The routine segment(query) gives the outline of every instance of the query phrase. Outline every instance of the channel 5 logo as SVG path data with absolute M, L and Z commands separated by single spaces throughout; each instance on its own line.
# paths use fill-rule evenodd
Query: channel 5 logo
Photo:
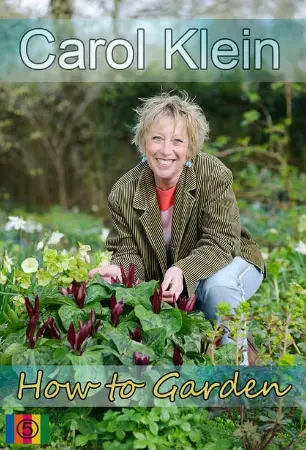
M 6 415 L 6 444 L 42 444 L 44 445 L 49 443 L 49 415 L 31 414 L 14 414 L 10 415 Z

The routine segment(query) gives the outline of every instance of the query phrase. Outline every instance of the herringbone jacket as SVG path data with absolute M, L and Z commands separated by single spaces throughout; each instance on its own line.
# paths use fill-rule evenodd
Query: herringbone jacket
M 220 160 L 206 153 L 200 153 L 194 157 L 192 167 L 184 167 L 176 187 L 172 221 L 171 248 L 173 265 L 180 267 L 183 272 L 189 297 L 195 291 L 198 281 L 207 278 L 231 262 L 235 256 L 240 256 L 264 271 L 264 263 L 259 248 L 248 231 L 240 225 L 240 216 L 232 186 L 232 173 Z M 122 265 L 126 270 L 132 262 L 136 266 L 136 278 L 147 281 L 153 279 L 162 281 L 168 267 L 160 212 L 157 200 L 154 174 L 146 162 L 141 162 L 117 181 L 113 187 L 109 196 L 108 203 L 113 222 L 113 228 L 106 241 L 107 249 L 112 252 L 111 264 Z

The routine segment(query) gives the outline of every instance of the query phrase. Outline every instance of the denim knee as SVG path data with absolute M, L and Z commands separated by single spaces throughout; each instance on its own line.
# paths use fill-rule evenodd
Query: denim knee
M 216 311 L 217 307 L 220 302 L 228 302 L 230 309 L 230 314 L 234 314 L 234 309 L 238 306 L 242 299 L 240 289 L 236 286 L 226 286 L 212 285 L 204 282 L 207 280 L 201 280 L 197 288 L 197 298 L 196 309 L 202 310 L 206 318 L 211 320 L 216 318 Z

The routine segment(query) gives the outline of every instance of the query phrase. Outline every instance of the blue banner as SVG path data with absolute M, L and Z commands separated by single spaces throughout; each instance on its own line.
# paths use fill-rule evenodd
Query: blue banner
M 0 22 L 0 43 L 1 49 L 0 80 L 12 82 L 130 82 L 166 82 L 171 81 L 184 82 L 269 81 L 306 81 L 306 20 L 261 19 L 251 20 L 241 19 L 231 20 L 203 19 L 181 20 L 162 17 L 157 19 L 145 19 L 123 20 L 74 18 L 70 20 L 62 19 L 7 19 Z

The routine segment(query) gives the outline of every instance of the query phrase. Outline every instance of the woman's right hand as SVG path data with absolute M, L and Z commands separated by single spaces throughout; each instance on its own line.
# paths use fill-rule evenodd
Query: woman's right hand
M 89 273 L 89 277 L 91 278 L 97 273 L 106 281 L 110 283 L 111 281 L 111 277 L 115 278 L 119 276 L 120 281 L 122 281 L 121 271 L 119 267 L 115 265 L 107 265 L 109 266 L 99 267 L 92 269 Z

